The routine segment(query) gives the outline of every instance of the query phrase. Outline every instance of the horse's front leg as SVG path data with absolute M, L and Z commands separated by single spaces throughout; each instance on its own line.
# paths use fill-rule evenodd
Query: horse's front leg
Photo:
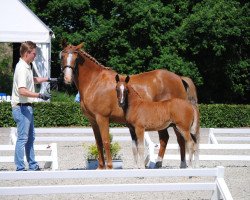
M 98 169 L 104 169 L 105 167 L 105 163 L 103 149 L 103 144 L 99 128 L 96 122 L 92 122 L 90 121 L 94 134 L 97 148 L 98 152 Z
M 181 160 L 180 164 L 180 168 L 187 168 L 186 159 L 186 151 L 185 144 L 185 140 L 181 134 L 177 129 L 175 126 L 174 129 L 177 139 L 178 145 L 179 143 L 180 150 Z
M 138 146 L 138 150 L 140 161 L 138 165 L 138 168 L 145 168 L 144 159 L 144 130 L 145 132 L 144 128 L 140 127 L 135 127 L 136 137 L 137 135 Z
M 158 156 L 156 162 L 155 168 L 161 168 L 162 166 L 163 159 L 166 149 L 169 138 L 169 134 L 167 128 L 166 129 L 158 131 L 160 144 L 160 148 L 158 154 Z
M 128 129 L 129 127 L 131 137 L 132 139 L 132 150 L 134 158 L 134 161 L 137 166 L 138 164 L 138 144 L 137 137 L 135 131 L 135 129 L 132 125 L 128 124 L 127 124 Z
M 112 158 L 110 149 L 110 145 L 109 128 L 109 119 L 110 118 L 99 115 L 97 115 L 96 118 L 97 122 L 100 132 L 104 149 L 105 151 L 107 163 L 106 166 L 107 169 L 111 169 L 113 168 L 112 163 Z

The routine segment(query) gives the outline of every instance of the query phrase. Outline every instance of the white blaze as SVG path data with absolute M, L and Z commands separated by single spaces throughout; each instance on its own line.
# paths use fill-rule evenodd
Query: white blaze
M 71 54 L 73 53 L 69 53 L 67 59 L 67 66 L 70 66 L 72 58 L 73 55 Z
M 72 68 L 66 67 L 64 71 L 64 80 L 69 83 L 72 81 Z M 71 66 L 72 57 L 73 57 L 72 53 L 69 53 L 67 59 L 67 66 Z
M 124 85 L 120 85 L 121 96 L 120 103 L 123 103 L 124 101 L 124 92 L 125 88 Z

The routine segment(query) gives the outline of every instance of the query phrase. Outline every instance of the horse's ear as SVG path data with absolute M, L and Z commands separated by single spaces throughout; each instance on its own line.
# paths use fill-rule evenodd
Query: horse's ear
M 64 49 L 68 44 L 67 39 L 63 38 L 61 42 L 61 47 Z
M 115 77 L 117 84 L 119 81 L 119 75 L 117 73 Z
M 85 43 L 80 43 L 82 44 L 77 45 L 76 49 L 80 49 L 83 48 L 84 44 Z
M 130 79 L 130 76 L 128 75 L 125 80 L 126 83 L 128 83 Z

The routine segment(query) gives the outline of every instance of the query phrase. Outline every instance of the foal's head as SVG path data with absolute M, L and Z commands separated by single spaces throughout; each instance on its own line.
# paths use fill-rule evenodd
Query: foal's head
M 68 45 L 66 43 L 62 45 L 64 49 L 60 52 L 61 66 L 62 71 L 64 75 L 64 83 L 67 84 L 71 84 L 73 80 L 73 76 L 74 74 L 77 70 L 77 62 L 79 58 L 79 52 L 80 50 L 83 46 L 83 44 L 79 44 L 78 46 Z
M 127 105 L 128 93 L 129 92 L 128 89 L 127 83 L 128 83 L 130 78 L 131 77 L 127 76 L 124 81 L 124 79 L 120 79 L 119 75 L 117 74 L 115 78 L 116 80 L 117 86 L 116 84 L 116 89 L 118 101 L 119 106 L 123 108 L 124 109 L 125 109 Z

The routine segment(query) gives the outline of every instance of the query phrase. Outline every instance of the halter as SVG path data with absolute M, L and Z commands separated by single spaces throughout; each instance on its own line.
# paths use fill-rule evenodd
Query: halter
M 62 53 L 66 53 L 70 54 L 70 53 L 72 54 L 77 53 L 77 60 L 76 58 L 75 63 L 73 67 L 69 65 L 61 66 L 61 72 L 62 70 L 62 73 L 65 68 L 69 68 L 72 69 L 74 74 L 78 73 L 78 61 L 79 51 L 73 50 L 75 51 L 71 50 L 62 50 L 59 54 L 60 60 L 62 57 Z

